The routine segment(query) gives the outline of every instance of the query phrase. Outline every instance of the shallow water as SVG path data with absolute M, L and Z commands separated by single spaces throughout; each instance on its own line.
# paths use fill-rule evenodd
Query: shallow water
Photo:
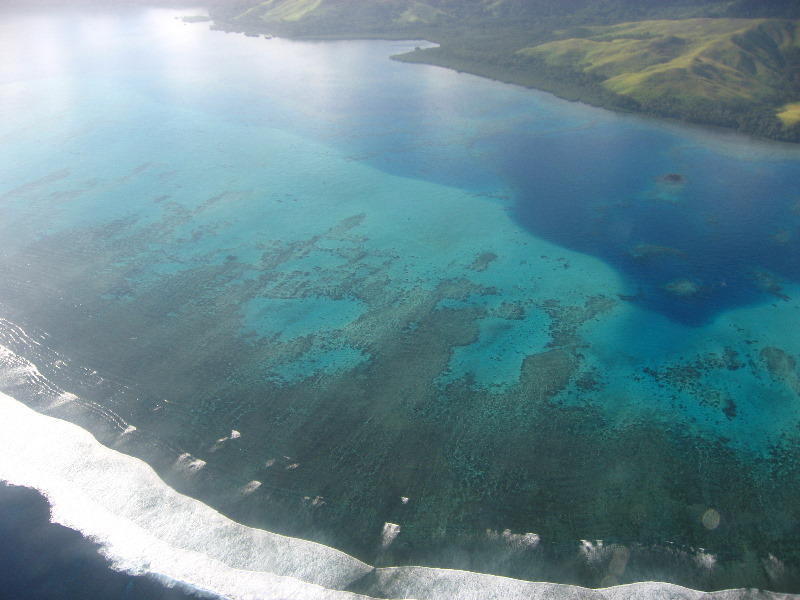
M 704 589 L 753 587 L 800 592 L 797 500 L 800 388 L 798 320 L 799 148 L 610 112 L 454 72 L 388 60 L 420 42 L 297 42 L 227 34 L 179 21 L 175 11 L 8 13 L 0 31 L 0 278 L 1 391 L 45 414 L 76 422 L 109 448 L 141 458 L 169 485 L 243 524 L 335 547 L 377 567 L 419 565 L 594 587 L 654 579 Z M 389 594 L 385 570 L 345 587 L 355 592 Z M 133 519 L 141 525 L 171 518 L 150 506 L 144 490 Z M 393 580 L 416 590 L 425 577 L 404 570 Z M 105 507 L 116 488 L 112 479 L 95 500 Z M 62 506 L 63 524 L 91 533 Z M 26 484 L 44 492 L 55 473 Z M 122 569 L 132 564 L 108 534 Z

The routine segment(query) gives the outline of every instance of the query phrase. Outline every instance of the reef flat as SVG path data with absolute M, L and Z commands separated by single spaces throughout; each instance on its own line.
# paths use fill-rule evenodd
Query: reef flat
M 232 553 L 243 558 L 253 529 L 299 541 L 358 568 L 346 575 L 335 559 L 330 581 L 302 581 L 336 593 L 370 594 L 378 588 L 434 594 L 411 565 L 472 572 L 448 580 L 460 590 L 478 573 L 594 588 L 654 580 L 705 590 L 759 588 L 780 592 L 798 591 L 797 510 L 800 342 L 790 326 L 798 316 L 797 148 L 622 115 L 451 71 L 388 60 L 416 42 L 304 42 L 229 35 L 177 20 L 174 12 L 141 10 L 137 19 L 89 14 L 16 16 L 2 32 L 16 62 L 3 76 L 3 106 L 19 118 L 3 125 L 0 251 L 0 390 L 34 410 L 30 426 L 53 417 L 78 425 L 106 464 L 129 459 L 146 471 L 154 494 L 181 495 L 180 505 L 230 518 Z M 170 519 L 145 498 L 135 519 L 147 526 Z M 75 38 L 67 24 L 76 18 L 95 36 Z M 31 444 L 6 466 L 17 479 Z M 88 61 L 86 44 L 104 48 L 107 62 Z M 111 468 L 105 498 L 121 490 Z M 73 62 L 39 61 L 55 49 Z M 112 24 L 130 35 L 106 36 Z

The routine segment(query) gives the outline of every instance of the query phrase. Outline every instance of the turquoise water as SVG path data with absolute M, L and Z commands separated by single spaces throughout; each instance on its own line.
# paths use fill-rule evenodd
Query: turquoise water
M 797 147 L 609 112 L 459 73 L 388 60 L 421 42 L 301 42 L 227 34 L 178 20 L 174 10 L 9 13 L 0 26 L 0 342 L 5 350 L 0 390 L 46 414 L 73 421 L 110 448 L 145 459 L 167 483 L 241 523 L 333 546 L 375 566 L 424 565 L 595 587 L 645 580 L 668 581 L 703 589 L 749 587 L 800 592 L 798 541 L 799 313 L 800 151 Z

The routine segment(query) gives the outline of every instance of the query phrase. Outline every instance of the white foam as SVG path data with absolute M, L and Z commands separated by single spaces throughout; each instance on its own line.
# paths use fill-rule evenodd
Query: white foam
M 472 572 L 422 567 L 396 567 L 375 569 L 376 589 L 387 598 L 412 598 L 419 600 L 623 600 L 796 600 L 799 596 L 745 589 L 729 590 L 710 593 L 693 590 L 672 584 L 655 582 L 646 582 L 599 589 L 591 589 L 568 585 L 526 581 Z
M 206 462 L 200 459 L 194 457 L 188 453 L 183 453 L 178 458 L 174 464 L 173 467 L 179 471 L 187 475 L 193 475 L 206 466 Z
M 242 487 L 240 491 L 243 495 L 247 495 L 251 494 L 257 490 L 262 484 L 261 482 L 256 480 L 252 480 Z
M 241 433 L 235 430 L 232 430 L 230 434 L 230 435 L 217 439 L 216 442 L 217 444 L 221 444 L 227 441 L 235 439 L 241 437 Z
M 77 396 L 71 393 L 67 392 L 63 392 L 57 396 L 49 406 L 48 408 L 51 410 L 76 401 L 79 400 Z M 123 433 L 129 433 L 137 429 L 133 426 L 128 426 Z
M 29 347 L 36 346 L 41 346 L 41 343 L 28 334 L 19 326 L 1 317 L 0 318 L 0 340 L 4 340 L 15 341 Z M 41 339 L 46 339 L 43 335 Z
M 393 523 L 386 522 L 384 525 L 381 536 L 381 546 L 383 550 L 389 547 L 399 534 L 401 529 L 400 525 Z
M 490 530 L 486 531 L 487 537 L 491 540 L 497 540 L 505 542 L 512 547 L 516 549 L 532 549 L 537 548 L 541 540 L 539 535 L 534 533 L 514 534 L 509 528 L 501 532 Z
M 665 583 L 641 583 L 594 590 L 566 585 L 526 581 L 479 573 L 422 567 L 374 568 L 331 547 L 250 528 L 230 520 L 208 506 L 180 494 L 168 487 L 145 462 L 104 447 L 80 427 L 36 412 L 0 392 L 0 480 L 36 489 L 47 497 L 52 507 L 52 520 L 80 532 L 96 541 L 116 568 L 133 573 L 147 573 L 235 600 L 295 599 L 300 600 L 357 600 L 371 597 L 342 591 L 371 572 L 373 576 L 368 593 L 385 598 L 425 600 L 575 599 L 602 600 L 743 600 L 751 597 L 763 600 L 800 600 L 800 596 L 736 590 L 708 594 Z M 510 542 L 539 543 L 536 535 L 505 532 L 491 534 Z M 382 541 L 391 543 L 400 531 L 398 524 L 385 523 Z M 583 546 L 592 554 L 610 550 L 597 541 Z M 194 458 L 184 454 L 178 462 L 192 465 Z M 783 567 L 775 558 L 773 568 Z
M 769 554 L 767 559 L 763 560 L 764 567 L 768 574 L 772 579 L 776 579 L 784 575 L 785 569 L 785 564 L 773 554 Z
M 374 568 L 334 548 L 247 527 L 228 519 L 215 510 L 168 487 L 146 463 L 103 446 L 86 431 L 75 425 L 34 411 L 0 391 L 0 480 L 36 489 L 49 499 L 53 521 L 81 532 L 101 545 L 101 550 L 117 569 L 178 582 L 234 600 L 358 600 L 372 597 L 343 591 L 357 581 L 370 581 L 367 593 L 384 598 L 426 600 L 518 599 L 661 600 L 742 600 L 752 597 L 761 600 L 800 600 L 800 596 L 745 590 L 733 590 L 708 594 L 665 583 L 641 583 L 594 590 L 565 585 L 526 581 L 479 573 L 422 567 Z M 50 383 L 33 364 L 0 345 L 0 384 L 24 384 L 47 409 L 60 402 L 77 402 L 89 410 L 101 412 L 125 434 L 136 429 L 95 403 L 88 403 Z M 537 547 L 539 535 L 490 531 L 486 535 L 518 547 Z M 580 546 L 586 560 L 606 560 L 616 546 L 586 541 Z M 205 462 L 186 453 L 178 457 L 174 466 L 189 475 L 205 467 Z M 401 532 L 398 524 L 386 523 L 381 534 L 382 547 L 387 548 Z M 779 574 L 786 568 L 778 558 L 771 555 L 764 568 Z M 713 569 L 716 558 L 701 551 L 699 561 Z M 252 494 L 261 484 L 254 479 L 240 491 Z M 323 497 L 305 498 L 313 508 L 324 505 Z M 291 457 L 285 456 L 287 470 L 300 466 Z M 222 442 L 240 437 L 234 429 Z
M 716 567 L 717 561 L 716 555 L 708 553 L 701 549 L 694 557 L 695 563 L 700 567 L 707 570 L 712 570 Z
M 70 403 L 76 403 L 102 417 L 105 421 L 121 430 L 126 434 L 136 429 L 128 423 L 113 411 L 97 403 L 83 401 L 73 393 L 64 390 L 54 384 L 41 373 L 34 363 L 16 353 L 8 347 L 0 345 L 0 389 L 7 389 L 24 388 L 42 403 L 45 410 L 52 410 Z M 8 326 L 8 322 L 0 318 L 0 339 L 10 338 L 4 327 Z
M 7 386 L 12 386 L 30 384 L 38 384 L 46 389 L 46 380 L 34 365 L 21 357 L 5 346 L 0 346 L 0 364 L 3 367 L 0 378 L 0 384 Z
M 598 540 L 594 542 L 586 540 L 581 540 L 580 551 L 588 563 L 594 563 L 603 560 L 607 557 L 608 553 L 602 540 Z
M 231 598 L 358 598 L 353 594 L 338 592 L 371 570 L 369 566 L 333 548 L 239 525 L 200 502 L 177 493 L 161 481 L 153 470 L 142 461 L 104 447 L 87 432 L 75 425 L 37 413 L 7 395 L 0 393 L 0 480 L 40 490 L 52 504 L 52 521 L 77 530 L 102 544 L 103 552 L 120 569 L 136 573 L 156 573 Z
M 217 439 L 214 445 L 210 448 L 210 452 L 214 452 L 218 450 L 227 442 L 231 440 L 237 439 L 241 437 L 241 433 L 236 430 L 232 430 L 230 435 Z

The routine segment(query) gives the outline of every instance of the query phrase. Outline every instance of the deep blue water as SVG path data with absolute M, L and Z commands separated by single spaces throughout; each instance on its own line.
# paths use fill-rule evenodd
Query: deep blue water
M 99 547 L 71 529 L 50 522 L 49 506 L 46 499 L 32 490 L 0 483 L 0 586 L 0 598 L 26 600 L 170 600 L 204 597 L 173 587 L 167 587 L 148 577 L 128 575 L 112 569 L 110 563 L 99 554 Z
M 733 308 L 775 300 L 781 281 L 797 282 L 800 278 L 800 209 L 797 190 L 798 173 L 793 162 L 766 165 L 757 161 L 697 149 L 679 154 L 674 135 L 644 130 L 623 132 L 611 127 L 602 129 L 589 139 L 570 133 L 546 138 L 524 133 L 501 134 L 489 142 L 507 178 L 518 193 L 513 213 L 518 222 L 532 233 L 568 248 L 596 256 L 619 270 L 631 287 L 631 301 L 685 325 L 702 325 Z M 666 289 L 671 282 L 689 280 L 698 286 L 696 291 L 683 295 Z M 775 287 L 768 289 L 766 280 L 773 278 Z

